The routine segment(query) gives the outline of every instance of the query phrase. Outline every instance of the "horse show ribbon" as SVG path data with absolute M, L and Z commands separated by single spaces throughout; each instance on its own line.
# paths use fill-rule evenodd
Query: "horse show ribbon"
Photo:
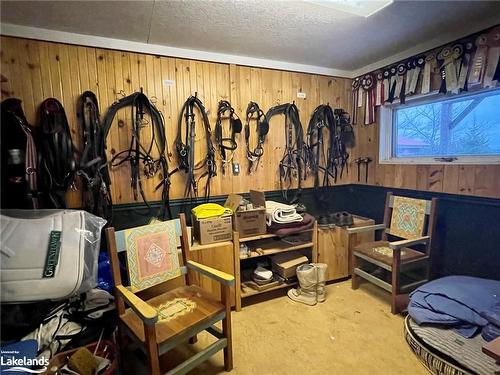
M 422 68 L 425 66 L 425 56 L 420 56 L 416 58 L 413 61 L 414 66 L 412 76 L 409 85 L 408 93 L 410 94 L 414 94 L 417 86 Z
M 383 104 L 384 102 L 384 81 L 383 72 L 378 72 L 376 76 L 376 89 L 375 87 L 376 93 L 375 106 L 379 106 Z
M 392 66 L 389 70 L 389 77 L 390 75 L 389 82 L 389 90 L 387 100 L 391 103 L 393 102 L 396 96 L 397 76 L 397 70 L 396 66 Z
M 357 121 L 357 114 L 358 106 L 359 94 L 358 94 L 361 82 L 360 78 L 358 77 L 353 80 L 352 85 L 352 97 L 353 101 L 352 106 L 352 115 L 351 117 L 353 126 L 354 125 L 356 125 Z
M 475 40 L 476 50 L 472 61 L 471 70 L 468 80 L 468 84 L 476 84 L 482 82 L 483 77 L 485 68 L 488 51 L 487 41 L 488 37 L 487 34 L 482 34 Z
M 366 94 L 364 124 L 367 125 L 371 124 L 375 122 L 375 93 L 374 89 L 375 85 L 375 81 L 374 77 L 372 73 L 368 73 L 362 78 L 361 82 L 361 86 Z
M 406 71 L 406 64 L 404 63 L 400 63 L 397 67 L 396 85 L 395 90 L 394 98 L 399 97 L 400 99 L 401 104 L 404 104 L 405 100 L 405 95 L 404 86 Z
M 390 85 L 391 81 L 390 80 L 391 77 L 389 69 L 384 69 L 382 73 L 383 79 L 383 96 L 382 105 L 385 101 L 389 101 Z
M 468 78 L 470 74 L 472 62 L 471 64 L 471 58 L 474 51 L 475 46 L 472 41 L 467 41 L 463 43 L 464 48 L 463 57 L 462 57 L 458 75 L 458 87 L 460 91 L 468 91 Z
M 430 92 L 431 74 L 434 70 L 436 65 L 436 57 L 434 53 L 431 53 L 426 55 L 425 59 L 425 63 L 423 72 L 423 76 L 421 90 L 421 94 L 425 94 Z
M 487 39 L 486 43 L 488 50 L 486 61 L 486 65 L 485 70 L 483 81 L 483 87 L 495 87 L 499 79 L 500 71 L 497 75 L 496 72 L 500 70 L 499 64 L 500 56 L 500 26 L 498 26 L 489 31 L 487 35 Z

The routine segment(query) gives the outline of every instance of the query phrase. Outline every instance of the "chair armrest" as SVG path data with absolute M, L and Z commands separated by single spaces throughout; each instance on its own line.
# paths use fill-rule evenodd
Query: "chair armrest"
M 373 225 L 365 226 L 361 227 L 347 228 L 347 232 L 350 234 L 362 233 L 371 231 L 380 230 L 386 229 L 386 228 L 385 224 L 375 224 L 377 225 Z
M 141 299 L 122 285 L 117 285 L 116 289 L 120 295 L 124 298 L 127 303 L 140 318 L 143 322 L 149 325 L 155 324 L 158 319 L 157 312 L 155 309 L 146 302 Z
M 186 263 L 187 268 L 195 271 L 200 273 L 225 285 L 229 286 L 234 285 L 235 281 L 234 276 L 205 265 L 199 263 L 191 260 Z
M 415 238 L 417 239 L 404 240 L 392 242 L 389 243 L 389 247 L 392 249 L 400 249 L 400 248 L 414 245 L 419 244 L 424 244 L 428 242 L 430 238 L 429 236 L 423 236 L 425 237 Z

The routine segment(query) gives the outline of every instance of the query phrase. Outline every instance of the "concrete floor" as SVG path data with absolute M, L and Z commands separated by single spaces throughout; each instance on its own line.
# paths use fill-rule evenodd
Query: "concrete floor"
M 392 315 L 390 311 L 389 294 L 378 288 L 366 283 L 355 291 L 351 290 L 349 281 L 327 285 L 327 301 L 312 307 L 294 302 L 284 295 L 258 303 L 245 306 L 241 312 L 233 312 L 233 332 L 234 368 L 231 374 L 293 375 L 336 374 L 428 374 L 408 346 L 403 336 L 403 317 Z M 198 336 L 198 343 L 192 346 L 187 344 L 180 350 L 162 357 L 163 366 L 169 367 L 194 351 L 199 346 L 206 346 L 213 339 L 204 334 Z M 224 374 L 222 356 L 221 352 L 189 374 Z

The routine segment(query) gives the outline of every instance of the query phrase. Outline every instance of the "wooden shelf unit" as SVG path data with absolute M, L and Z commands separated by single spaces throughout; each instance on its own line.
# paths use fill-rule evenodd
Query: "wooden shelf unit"
M 241 300 L 244 298 L 267 292 L 292 286 L 298 283 L 285 283 L 263 290 L 252 290 L 249 286 L 246 292 L 241 291 L 242 282 L 241 277 L 241 263 L 249 259 L 257 258 L 287 252 L 311 249 L 311 257 L 312 262 L 317 262 L 317 225 L 315 222 L 313 228 L 301 232 L 297 234 L 311 233 L 311 240 L 294 245 L 276 239 L 287 236 L 280 236 L 273 234 L 264 234 L 255 236 L 240 238 L 238 232 L 233 232 L 234 264 L 235 286 L 235 311 L 241 311 Z M 240 244 L 254 242 L 252 248 L 261 248 L 263 253 L 259 254 L 253 250 L 251 257 L 240 257 Z
M 241 295 L 240 293 L 242 299 L 248 297 L 263 293 L 264 293 L 288 287 L 292 287 L 298 284 L 298 282 L 288 283 L 283 282 L 283 283 L 276 286 L 274 286 L 264 290 L 257 290 L 250 288 L 252 287 L 247 287 L 248 291 L 245 292 L 241 291 Z

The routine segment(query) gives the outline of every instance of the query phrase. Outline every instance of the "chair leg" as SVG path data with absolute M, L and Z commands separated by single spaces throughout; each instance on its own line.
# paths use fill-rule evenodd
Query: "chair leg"
M 352 270 L 351 281 L 351 288 L 354 290 L 358 289 L 359 287 L 360 280 L 358 275 L 356 275 L 355 270 L 358 266 L 358 264 L 357 257 L 352 252 L 351 257 Z
M 232 341 L 231 320 L 230 311 L 229 314 L 222 322 L 224 336 L 227 340 L 227 346 L 223 349 L 224 359 L 224 364 L 225 370 L 229 372 L 233 369 L 233 360 Z
M 399 311 L 398 306 L 398 299 L 400 272 L 400 257 L 401 255 L 400 250 L 394 250 L 393 255 L 393 259 L 391 273 L 392 271 L 391 278 L 391 284 L 392 288 L 391 299 L 391 313 L 396 315 Z
M 155 325 L 148 325 L 144 324 L 145 338 L 145 345 L 146 347 L 149 372 L 150 375 L 160 375 L 159 355 L 156 340 Z
M 195 335 L 190 338 L 189 339 L 189 344 L 193 344 L 197 343 L 198 340 L 197 335 Z
M 233 362 L 232 339 L 231 311 L 230 292 L 230 288 L 226 285 L 221 285 L 221 297 L 222 302 L 225 306 L 226 314 L 225 318 L 222 321 L 222 329 L 224 337 L 227 339 L 227 346 L 223 349 L 224 361 L 224 366 L 227 373 L 233 369 Z

